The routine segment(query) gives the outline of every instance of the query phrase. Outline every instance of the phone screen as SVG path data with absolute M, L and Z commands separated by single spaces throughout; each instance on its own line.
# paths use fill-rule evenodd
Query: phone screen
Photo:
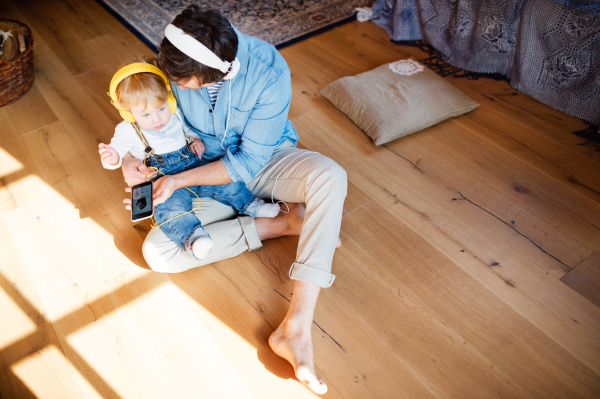
M 146 182 L 138 185 L 133 186 L 132 191 L 132 220 L 134 221 L 144 219 L 153 216 L 152 193 L 152 182 Z

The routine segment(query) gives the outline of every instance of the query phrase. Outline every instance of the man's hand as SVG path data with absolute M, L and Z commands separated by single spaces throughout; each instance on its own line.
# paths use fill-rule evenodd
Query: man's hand
M 156 180 L 153 184 L 153 206 L 155 206 L 163 203 L 173 194 L 176 189 L 175 180 L 172 176 L 164 176 Z
M 205 146 L 201 139 L 198 137 L 192 137 L 193 141 L 193 142 L 190 146 L 191 151 L 195 154 L 201 159 L 202 156 L 205 150 Z
M 131 198 L 125 198 L 122 202 L 126 204 L 125 208 L 129 210 L 131 210 L 131 206 L 132 202 Z M 126 187 L 125 190 L 126 192 L 131 193 L 132 191 L 132 187 Z
M 153 206 L 155 206 L 164 203 L 173 193 L 176 189 L 175 184 L 175 180 L 170 176 L 165 176 L 153 182 Z M 126 204 L 125 208 L 131 211 L 131 206 L 132 202 L 131 198 L 125 198 L 122 202 Z M 132 193 L 132 187 L 126 187 L 125 192 Z
M 123 157 L 122 170 L 124 177 L 126 183 L 131 186 L 144 182 L 148 181 L 158 173 L 154 170 L 149 170 L 140 159 L 133 157 L 128 153 Z
M 100 143 L 99 146 L 99 150 L 98 150 L 101 156 L 101 159 L 103 163 L 111 165 L 114 165 L 118 164 L 120 158 L 116 150 L 112 147 L 103 143 Z

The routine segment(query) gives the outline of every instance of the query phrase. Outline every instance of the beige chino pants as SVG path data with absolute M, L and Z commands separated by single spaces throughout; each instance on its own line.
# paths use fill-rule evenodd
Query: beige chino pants
M 331 286 L 335 277 L 331 272 L 332 262 L 341 224 L 343 204 L 347 193 L 347 173 L 334 161 L 320 154 L 295 148 L 287 142 L 276 150 L 267 164 L 247 186 L 257 197 L 270 200 L 272 191 L 274 200 L 305 204 L 306 212 L 300 235 L 296 259 L 289 272 L 290 278 L 314 284 L 324 288 Z M 153 229 L 147 237 L 143 245 L 143 254 L 151 269 L 158 272 L 173 273 L 181 272 L 236 256 L 245 251 L 257 249 L 262 246 L 253 218 L 246 216 L 238 217 L 234 209 L 211 199 L 203 198 L 201 206 L 195 213 L 214 242 L 214 246 L 206 259 L 199 261 L 182 249 L 172 241 L 159 229 Z M 287 210 L 285 205 L 281 204 L 282 210 Z

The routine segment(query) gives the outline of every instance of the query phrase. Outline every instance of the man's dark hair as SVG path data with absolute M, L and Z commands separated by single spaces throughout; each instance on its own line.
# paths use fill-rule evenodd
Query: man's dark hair
M 172 24 L 179 28 L 203 44 L 224 61 L 231 62 L 235 59 L 238 47 L 238 38 L 232 26 L 227 19 L 215 11 L 211 10 L 202 11 L 198 5 L 190 5 L 173 20 Z M 182 82 L 196 77 L 200 84 L 219 82 L 226 74 L 217 69 L 206 66 L 187 56 L 178 49 L 165 37 L 159 47 L 160 52 L 159 65 L 170 81 Z

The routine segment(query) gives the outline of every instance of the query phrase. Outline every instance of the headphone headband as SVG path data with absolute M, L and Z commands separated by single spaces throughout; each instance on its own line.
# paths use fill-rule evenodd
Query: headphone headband
M 165 83 L 165 84 L 170 95 L 171 94 L 171 90 L 169 82 L 165 74 L 157 67 L 151 64 L 141 62 L 137 62 L 128 65 L 118 70 L 115 74 L 111 80 L 109 88 L 109 95 L 116 105 L 118 101 L 116 94 L 116 89 L 119 83 L 124 79 L 134 74 L 146 72 L 155 74 L 161 77 Z
M 116 106 L 118 103 L 118 99 L 116 93 L 116 89 L 119 83 L 124 79 L 134 74 L 146 72 L 156 74 L 162 78 L 168 91 L 168 103 L 171 114 L 175 113 L 177 107 L 177 103 L 172 91 L 168 80 L 165 74 L 157 67 L 151 64 L 141 62 L 137 62 L 128 65 L 118 70 L 111 80 L 108 94 Z M 129 110 L 119 109 L 120 114 L 126 121 L 134 123 L 136 120 Z
M 217 69 L 223 73 L 226 73 L 225 80 L 233 79 L 239 70 L 240 64 L 237 56 L 233 62 L 224 61 L 208 48 L 200 42 L 191 36 L 187 34 L 181 29 L 169 23 L 165 30 L 165 37 L 178 49 L 189 57 L 200 63 L 212 68 Z

